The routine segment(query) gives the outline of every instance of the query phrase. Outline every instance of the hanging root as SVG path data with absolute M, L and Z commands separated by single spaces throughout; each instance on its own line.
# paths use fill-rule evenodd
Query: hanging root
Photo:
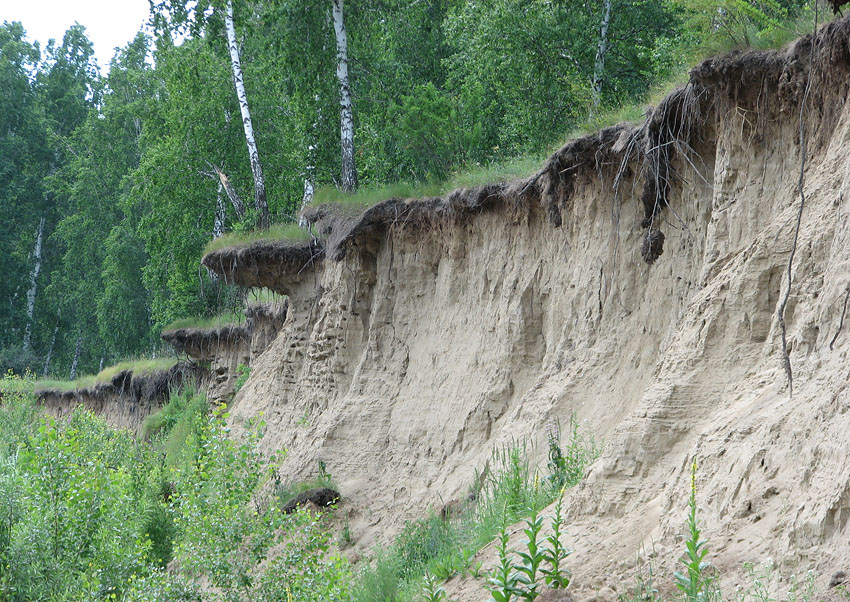
M 695 155 L 691 142 L 695 136 L 701 119 L 701 101 L 704 90 L 699 84 L 690 83 L 666 97 L 656 108 L 649 113 L 641 132 L 643 140 L 643 167 L 644 183 L 641 196 L 644 212 L 641 227 L 648 230 L 640 253 L 648 264 L 652 264 L 663 252 L 664 235 L 655 226 L 656 217 L 669 205 L 672 179 L 675 173 L 671 166 L 673 160 L 680 156 L 690 165 L 694 165 L 690 155 Z M 624 161 L 629 159 L 628 152 Z
M 793 397 L 793 375 L 787 343 L 787 331 L 784 315 L 790 295 L 792 284 L 792 272 L 793 262 L 796 252 L 805 203 L 804 180 L 807 150 L 807 142 L 804 117 L 806 105 L 811 88 L 813 72 L 815 68 L 815 47 L 817 43 L 817 3 L 815 3 L 815 9 L 814 30 L 812 36 L 812 42 L 809 52 L 809 67 L 806 84 L 800 105 L 799 114 L 799 135 L 801 159 L 798 186 L 800 197 L 800 203 L 796 221 L 792 245 L 787 265 L 787 276 L 788 284 L 783 298 L 777 311 L 777 315 L 780 328 L 783 359 L 783 365 L 789 385 L 789 395 Z
M 845 294 L 842 312 L 840 319 L 838 328 L 835 334 L 829 344 L 829 348 L 831 352 L 835 343 L 842 330 L 845 318 L 848 303 L 848 299 L 850 299 L 850 285 L 848 285 Z

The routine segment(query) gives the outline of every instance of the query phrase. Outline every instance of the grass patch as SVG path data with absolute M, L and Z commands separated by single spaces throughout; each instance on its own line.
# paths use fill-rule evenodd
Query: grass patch
M 193 435 L 199 435 L 207 416 L 209 409 L 209 403 L 204 393 L 200 392 L 194 387 L 185 387 L 178 391 L 172 392 L 167 403 L 157 412 L 148 416 L 143 423 L 142 430 L 145 438 L 159 440 L 165 455 L 167 466 L 175 466 L 180 458 L 189 437 Z
M 508 181 L 529 176 L 535 173 L 542 165 L 546 155 L 535 153 L 503 161 L 490 163 L 485 165 L 476 165 L 456 173 L 446 180 L 438 182 L 402 182 L 393 184 L 362 187 L 356 193 L 346 193 L 332 186 L 319 187 L 314 196 L 311 207 L 326 204 L 332 204 L 338 207 L 341 212 L 354 215 L 378 203 L 392 198 L 413 199 L 445 195 L 458 188 L 465 188 Z
M 94 377 L 97 382 L 105 382 L 110 381 L 120 372 L 126 370 L 132 371 L 134 376 L 139 376 L 167 370 L 173 367 L 177 363 L 177 359 L 173 357 L 165 357 L 167 358 L 143 359 L 122 361 L 112 366 L 105 368 Z
M 201 329 L 215 328 L 227 325 L 236 325 L 244 323 L 247 320 L 243 312 L 229 312 L 210 317 L 193 317 L 183 318 L 173 321 L 162 330 L 167 331 L 192 328 Z
M 326 469 L 325 463 L 319 459 L 318 466 L 319 470 L 317 476 L 311 479 L 295 482 L 281 482 L 276 485 L 274 489 L 274 495 L 279 501 L 281 505 L 286 503 L 297 495 L 305 491 L 318 488 L 329 488 L 338 491 L 338 487 L 330 474 Z
M 353 591 L 353 600 L 360 602 L 376 600 L 414 600 L 421 591 L 425 573 L 441 582 L 459 573 L 480 577 L 481 567 L 472 561 L 476 552 L 489 543 L 501 532 L 505 525 L 533 516 L 560 496 L 564 488 L 574 486 L 581 480 L 588 466 L 601 452 L 593 438 L 581 433 L 575 420 L 571 420 L 568 441 L 562 446 L 560 440 L 560 429 L 557 424 L 550 427 L 548 475 L 530 466 L 528 448 L 522 441 L 494 450 L 489 463 L 490 470 L 476 477 L 477 496 L 455 515 L 447 518 L 433 512 L 423 520 L 407 522 L 403 530 L 390 546 L 376 553 L 374 562 L 361 573 Z
M 64 391 L 69 391 L 89 388 L 101 383 L 110 382 L 120 371 L 131 370 L 134 376 L 138 376 L 171 369 L 177 362 L 177 358 L 157 358 L 151 359 L 126 360 L 104 369 L 96 375 L 86 375 L 73 380 L 60 380 L 42 379 L 32 382 L 32 389 L 50 389 Z
M 306 230 L 293 223 L 271 225 L 268 230 L 257 230 L 246 232 L 234 232 L 223 235 L 210 241 L 204 249 L 204 255 L 222 248 L 249 244 L 258 241 L 275 240 L 290 242 L 302 242 L 310 240 L 310 233 Z
M 10 370 L 7 374 L 0 379 L 0 397 L 4 394 L 31 393 L 34 389 L 34 385 L 35 381 L 32 374 L 28 373 L 22 376 L 16 375 Z
M 342 212 L 356 214 L 382 201 L 392 198 L 420 198 L 430 196 L 436 196 L 442 193 L 442 187 L 439 183 L 423 182 L 418 183 L 400 182 L 392 184 L 385 184 L 362 187 L 355 193 L 346 193 L 332 186 L 322 186 L 317 189 L 310 206 L 316 206 L 324 204 L 333 204 L 339 207 Z
M 98 382 L 95 376 L 91 375 L 86 375 L 73 380 L 59 380 L 43 379 L 37 380 L 33 383 L 34 389 L 46 389 L 64 391 L 70 391 L 92 387 Z

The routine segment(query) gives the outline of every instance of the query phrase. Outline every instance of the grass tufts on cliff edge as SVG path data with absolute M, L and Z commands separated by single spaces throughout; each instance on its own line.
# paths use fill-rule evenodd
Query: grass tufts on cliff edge
M 177 359 L 172 357 L 165 358 L 127 360 L 105 368 L 96 375 L 86 375 L 73 380 L 52 380 L 44 379 L 34 381 L 33 386 L 34 390 L 48 390 L 71 391 L 89 388 L 101 383 L 109 382 L 122 371 L 129 371 L 135 376 L 141 376 L 169 370 L 177 363 Z
M 223 235 L 209 242 L 206 246 L 203 253 L 205 255 L 217 250 L 228 247 L 245 246 L 257 241 L 307 242 L 310 238 L 310 232 L 293 223 L 271 225 L 268 230 L 258 230 L 247 232 L 234 232 Z

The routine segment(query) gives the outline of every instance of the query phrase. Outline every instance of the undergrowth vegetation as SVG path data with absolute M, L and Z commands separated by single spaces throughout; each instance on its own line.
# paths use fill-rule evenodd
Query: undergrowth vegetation
M 414 600 L 423 587 L 425 575 L 440 582 L 458 574 L 482 577 L 481 565 L 475 561 L 476 553 L 495 538 L 508 525 L 530 516 L 536 525 L 541 510 L 560 497 L 565 489 L 579 483 L 589 465 L 599 455 L 600 449 L 592 437 L 582 432 L 574 418 L 570 423 L 570 438 L 562 448 L 558 423 L 550 426 L 548 475 L 530 465 L 528 443 L 517 441 L 494 450 L 486 468 L 478 475 L 466 500 L 448 504 L 441 512 L 433 512 L 425 519 L 408 522 L 394 543 L 376 553 L 374 563 L 361 573 L 353 595 L 355 601 Z
M 167 406 L 145 424 L 148 438 L 136 441 L 129 432 L 112 430 L 103 421 L 82 408 L 60 421 L 39 414 L 31 392 L 6 382 L 0 408 L 0 599 L 4 602 L 110 600 L 136 601 L 179 600 L 346 600 L 346 587 L 352 578 L 347 563 L 329 552 L 330 532 L 321 519 L 302 511 L 283 516 L 276 503 L 262 503 L 254 495 L 271 476 L 276 460 L 261 457 L 254 449 L 263 424 L 251 425 L 244 441 L 229 437 L 224 406 L 208 413 L 205 397 L 192 390 L 175 393 Z M 256 569 L 273 545 L 279 552 L 262 572 Z M 173 561 L 179 572 L 163 570 Z
M 17 377 L 5 377 L 0 400 L 0 598 L 3 602 L 108 600 L 135 601 L 320 601 L 356 602 L 449 601 L 442 582 L 457 575 L 476 580 L 495 602 L 534 601 L 546 588 L 567 588 L 572 580 L 563 497 L 565 490 L 579 482 L 600 451 L 598 444 L 571 419 L 563 441 L 557 422 L 548 429 L 548 463 L 540 470 L 529 464 L 529 447 L 520 440 L 496 449 L 464 498 L 405 526 L 390 546 L 377 550 L 358 572 L 335 551 L 344 544 L 334 534 L 333 511 L 316 515 L 304 509 L 284 515 L 280 505 L 302 489 L 336 486 L 321 462 L 315 480 L 281 485 L 277 480 L 279 458 L 260 456 L 255 446 L 265 427 L 261 421 L 247 425 L 243 438 L 230 436 L 226 405 L 211 408 L 205 396 L 191 387 L 173 392 L 167 405 L 146 420 L 142 440 L 107 426 L 103 420 L 80 408 L 61 421 L 40 414 L 31 392 Z M 698 512 L 695 460 L 692 464 L 681 570 L 661 581 L 651 564 L 622 602 L 724 602 L 716 568 L 707 562 L 709 543 L 703 538 Z M 776 597 L 776 571 L 771 561 L 744 567 L 749 580 L 734 595 L 737 602 L 811 602 L 814 598 L 814 575 L 786 581 L 787 595 Z M 485 573 L 477 552 L 495 541 L 497 564 Z M 673 585 L 676 595 L 661 595 Z M 543 510 L 555 502 L 548 517 Z

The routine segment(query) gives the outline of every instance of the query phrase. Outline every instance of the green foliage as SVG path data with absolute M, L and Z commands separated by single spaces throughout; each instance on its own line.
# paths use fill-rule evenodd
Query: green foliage
M 112 430 L 100 419 L 80 408 L 64 422 L 40 416 L 29 389 L 10 375 L 3 380 L 0 415 L 0 599 L 12 602 L 28 600 L 270 600 L 345 601 L 351 576 L 347 563 L 329 552 L 331 531 L 321 518 L 302 511 L 284 517 L 274 504 L 259 505 L 253 495 L 271 474 L 266 462 L 254 449 L 257 431 L 242 442 L 229 438 L 222 414 L 206 416 L 207 399 L 193 391 L 175 393 L 158 419 L 160 431 L 148 441 L 135 441 L 129 433 Z M 167 459 L 167 438 L 184 422 L 195 422 L 172 461 Z M 200 591 L 201 580 L 216 587 L 217 597 Z M 278 555 L 264 567 L 259 566 L 274 545 Z M 177 573 L 162 570 L 174 558 L 181 572 Z
M 185 387 L 181 390 L 172 392 L 167 403 L 158 411 L 147 417 L 143 424 L 142 431 L 146 438 L 156 437 L 164 452 L 166 465 L 175 467 L 190 438 L 195 439 L 199 437 L 206 420 L 209 409 L 209 405 L 205 395 L 192 387 Z
M 41 360 L 32 349 L 25 349 L 20 344 L 6 348 L 0 349 L 0 373 L 5 373 L 10 371 L 17 375 L 22 376 L 30 372 L 36 371 L 40 366 Z
M 700 537 L 701 533 L 697 519 L 696 490 L 696 475 L 697 465 L 695 457 L 691 465 L 691 481 L 689 503 L 688 526 L 688 538 L 686 542 L 686 552 L 681 561 L 687 572 L 676 572 L 674 576 L 677 588 L 681 591 L 688 602 L 695 602 L 704 599 L 706 590 L 710 583 L 710 578 L 705 574 L 710 565 L 705 559 L 708 552 L 705 541 Z
M 440 586 L 436 579 L 433 576 L 426 572 L 423 581 L 423 585 L 421 593 L 421 598 L 423 602 L 442 602 L 446 597 L 446 592 L 444 588 Z
M 499 563 L 493 570 L 487 581 L 490 586 L 490 591 L 492 598 L 495 602 L 510 602 L 518 592 L 517 582 L 518 576 L 514 568 L 510 558 L 510 552 L 508 547 L 510 536 L 507 530 L 507 522 L 505 522 L 497 538 L 497 549 L 499 557 Z
M 562 565 L 568 554 L 561 541 L 562 509 L 559 500 L 552 524 L 553 534 L 540 541 L 539 537 L 543 519 L 538 514 L 541 509 L 562 495 L 564 489 L 554 489 L 529 467 L 527 449 L 523 443 L 516 443 L 496 449 L 491 456 L 487 473 L 476 478 L 476 498 L 458 513 L 445 517 L 433 513 L 424 519 L 409 522 L 389 547 L 376 553 L 373 565 L 361 573 L 353 590 L 353 599 L 357 601 L 388 600 L 412 600 L 421 592 L 423 575 L 427 574 L 438 580 L 446 580 L 457 574 L 479 575 L 480 567 L 473 564 L 474 554 L 502 532 L 504 551 L 510 570 L 491 575 L 489 579 L 498 579 L 507 601 L 518 595 L 533 596 L 542 581 L 553 587 L 566 587 L 570 582 L 569 573 Z M 506 525 L 525 519 L 530 543 L 517 561 L 508 558 Z M 564 469 L 570 474 L 584 475 L 587 464 L 599 454 L 595 446 L 580 453 L 560 453 L 565 458 Z M 572 430 L 568 448 L 579 450 L 593 440 L 576 429 Z
M 518 574 L 517 581 L 520 588 L 520 596 L 529 601 L 535 600 L 539 594 L 538 573 L 545 559 L 545 549 L 541 547 L 538 539 L 543 526 L 543 518 L 534 510 L 529 518 L 525 518 L 525 528 L 522 532 L 527 536 L 526 549 L 516 553 L 520 561 L 514 565 Z
M 289 535 L 280 553 L 263 574 L 252 599 L 266 602 L 275 602 L 281 600 L 295 600 L 307 602 L 340 602 L 349 601 L 352 576 L 347 563 L 337 555 L 329 554 L 330 533 L 320 518 L 313 517 L 307 510 L 300 510 L 287 516 L 283 527 Z
M 691 55 L 691 60 L 735 49 L 766 48 L 777 47 L 799 36 L 811 31 L 813 18 L 810 4 L 801 0 L 675 0 L 684 12 L 684 28 L 687 33 L 689 50 L 684 51 Z
M 550 423 L 547 430 L 548 454 L 549 460 L 547 466 L 550 472 L 547 478 L 549 485 L 555 490 L 561 490 L 565 487 L 571 487 L 575 485 L 584 477 L 584 473 L 591 462 L 599 456 L 601 449 L 596 443 L 592 436 L 581 433 L 575 415 L 570 416 L 570 438 L 565 448 L 562 447 L 560 422 Z
M 251 370 L 250 366 L 243 364 L 239 364 L 237 367 L 237 378 L 234 386 L 234 390 L 237 394 L 247 381 L 250 376 Z
M 570 573 L 562 567 L 563 562 L 570 553 L 564 546 L 561 540 L 563 521 L 563 491 L 556 500 L 555 514 L 551 522 L 551 533 L 546 537 L 548 546 L 544 551 L 544 559 L 548 566 L 540 570 L 544 576 L 546 584 L 553 589 L 566 589 L 570 582 Z
M 0 593 L 5 600 L 51 599 L 100 599 L 120 592 L 132 574 L 144 572 L 151 544 L 141 530 L 143 506 L 134 494 L 133 469 L 135 444 L 129 434 L 112 432 L 98 419 L 83 411 L 76 411 L 66 423 L 58 424 L 25 408 L 34 403 L 29 395 L 21 394 L 11 408 L 5 401 L 0 413 L 0 435 L 8 444 L 0 458 L 0 485 L 4 491 L 1 511 L 8 529 L 0 535 Z M 22 416 L 30 419 L 29 424 L 20 425 Z
M 504 524 L 497 538 L 497 549 L 499 556 L 499 563 L 491 572 L 487 581 L 492 598 L 496 602 L 508 602 L 516 597 L 533 602 L 538 596 L 541 576 L 548 586 L 555 588 L 566 588 L 570 581 L 569 572 L 561 566 L 563 559 L 568 555 L 560 539 L 562 528 L 562 519 L 561 497 L 556 506 L 556 513 L 551 522 L 552 534 L 545 538 L 548 547 L 539 540 L 543 525 L 543 519 L 534 509 L 529 517 L 524 520 L 525 548 L 512 554 L 508 547 L 510 537 L 507 531 L 507 523 Z
M 531 510 L 540 509 L 554 499 L 554 490 L 541 481 L 539 474 L 531 469 L 525 442 L 517 442 L 494 450 L 490 459 L 491 470 L 484 479 L 477 500 L 476 511 L 482 524 L 499 525 L 505 517 L 511 522 L 518 520 Z

